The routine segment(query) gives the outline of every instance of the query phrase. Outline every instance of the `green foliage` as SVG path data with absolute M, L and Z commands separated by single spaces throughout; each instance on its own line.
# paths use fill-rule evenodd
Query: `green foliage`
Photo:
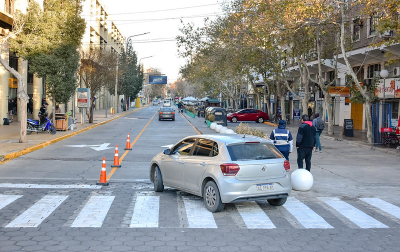
M 16 19 L 21 20 L 14 29 L 22 29 L 22 32 L 14 39 L 10 40 L 10 48 L 18 53 L 16 54 L 25 59 L 29 60 L 31 73 L 35 73 L 40 77 L 46 79 L 47 89 L 47 94 L 53 98 L 58 103 L 66 103 L 70 99 L 74 92 L 76 85 L 76 81 L 75 74 L 79 64 L 79 55 L 77 49 L 81 42 L 85 29 L 85 23 L 84 19 L 80 17 L 81 11 L 81 0 L 46 0 L 43 4 L 44 12 L 35 1 L 30 1 L 26 16 L 19 11 L 15 13 Z
M 30 64 L 30 72 L 37 73 L 38 77 L 46 79 L 47 93 L 49 96 L 55 99 L 57 103 L 67 103 L 72 96 L 74 94 L 77 82 L 75 74 L 79 66 L 79 54 L 74 45 L 64 45 L 46 54 L 42 53 L 31 57 Z
M 363 96 L 357 87 L 354 83 L 348 86 L 350 86 L 351 97 L 350 98 L 351 102 L 362 104 L 363 104 L 367 101 L 366 100 L 365 96 Z M 379 83 L 379 78 L 374 78 L 372 84 L 367 86 L 367 89 L 368 95 L 372 96 L 371 98 L 371 102 L 374 103 L 379 101 L 379 99 L 375 94 L 375 90 Z M 346 75 L 346 79 L 348 82 L 352 82 L 352 79 L 350 75 Z M 362 88 L 364 88 L 363 85 Z
M 138 61 L 136 52 L 133 50 L 132 43 L 129 41 L 127 45 L 126 53 L 124 52 L 122 53 L 119 66 L 120 78 L 118 79 L 119 83 L 118 91 L 122 94 L 126 95 L 127 97 L 131 97 L 131 99 L 136 99 L 137 95 L 142 88 L 143 82 L 143 72 L 140 66 L 137 65 Z
M 209 122 L 214 122 L 215 120 L 215 115 L 211 115 L 213 114 L 209 115 L 206 115 L 206 120 L 211 121 Z

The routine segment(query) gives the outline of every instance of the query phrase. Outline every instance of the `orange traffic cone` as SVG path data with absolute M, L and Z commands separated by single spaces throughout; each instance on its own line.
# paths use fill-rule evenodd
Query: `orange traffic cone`
M 119 164 L 118 148 L 118 146 L 117 144 L 115 149 L 114 164 L 110 167 L 118 167 L 118 168 L 122 166 Z
M 130 136 L 128 132 L 126 147 L 124 150 L 132 150 L 131 146 L 130 145 Z
M 110 184 L 107 182 L 106 175 L 106 164 L 105 157 L 103 157 L 103 161 L 102 166 L 100 178 L 99 182 L 95 183 L 98 185 L 108 186 Z

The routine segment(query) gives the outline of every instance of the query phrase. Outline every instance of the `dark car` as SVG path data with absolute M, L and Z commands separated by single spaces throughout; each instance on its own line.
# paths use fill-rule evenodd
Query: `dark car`
M 262 123 L 265 121 L 269 120 L 268 114 L 262 111 L 254 109 L 243 109 L 237 112 L 228 114 L 227 117 L 228 120 L 235 123 L 235 122 L 240 121 L 254 121 L 258 123 Z
M 159 121 L 160 121 L 164 119 L 172 119 L 170 120 L 175 121 L 175 110 L 171 107 L 162 107 L 159 111 Z

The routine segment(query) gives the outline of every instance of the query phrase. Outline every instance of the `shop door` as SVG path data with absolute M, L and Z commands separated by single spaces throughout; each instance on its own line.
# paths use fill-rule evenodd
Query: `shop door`
M 362 130 L 363 114 L 363 104 L 356 103 L 352 102 L 354 103 L 351 103 L 351 119 L 353 119 L 353 125 L 354 129 L 358 130 Z

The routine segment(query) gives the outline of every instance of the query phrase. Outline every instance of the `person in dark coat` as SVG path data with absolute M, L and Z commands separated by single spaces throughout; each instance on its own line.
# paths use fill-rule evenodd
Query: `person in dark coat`
M 44 102 L 42 107 L 40 109 L 39 114 L 40 124 L 44 124 L 47 120 L 46 118 L 48 114 L 47 109 L 48 103 L 46 102 Z
M 283 154 L 285 158 L 289 161 L 289 154 L 292 152 L 293 148 L 293 139 L 292 135 L 290 131 L 286 129 L 286 121 L 284 120 L 280 120 L 279 123 L 278 128 L 272 131 L 270 136 L 270 140 L 273 140 L 274 142 L 275 147 Z
M 316 128 L 312 124 L 308 115 L 303 115 L 301 120 L 302 124 L 299 127 L 296 139 L 296 145 L 298 157 L 297 158 L 298 168 L 301 169 L 303 168 L 303 160 L 305 160 L 307 170 L 310 171 L 311 167 L 311 162 L 312 152 L 315 148 L 316 140 Z

